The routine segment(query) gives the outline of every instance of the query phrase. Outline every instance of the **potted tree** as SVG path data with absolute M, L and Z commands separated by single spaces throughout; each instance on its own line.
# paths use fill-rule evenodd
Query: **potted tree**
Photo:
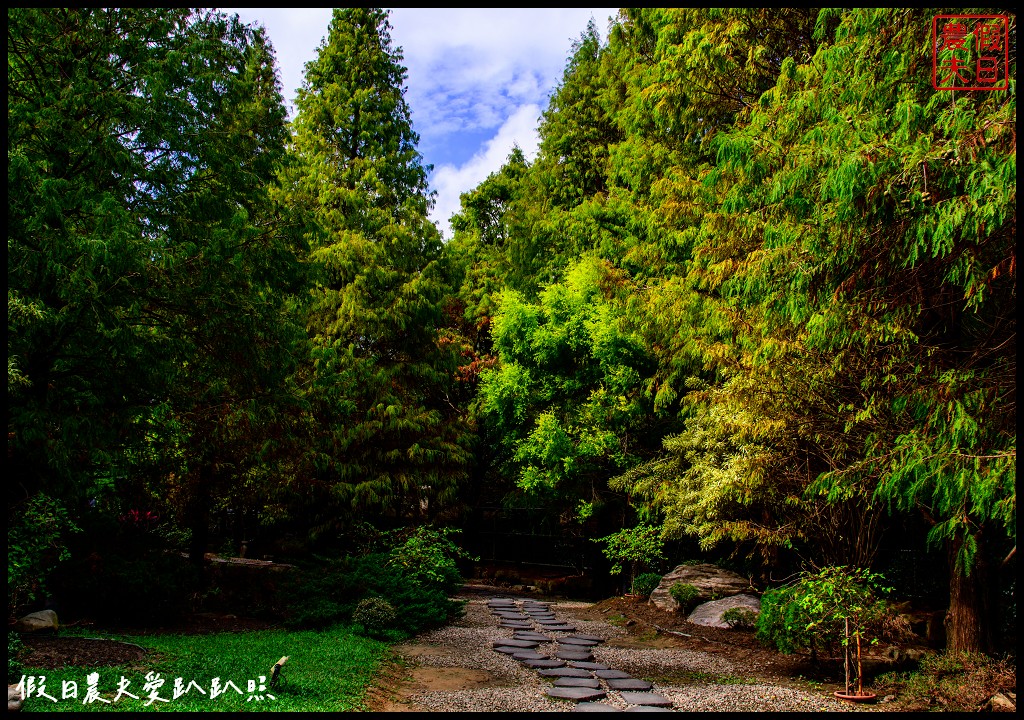
M 664 542 L 658 528 L 642 523 L 632 528 L 625 528 L 616 533 L 594 540 L 605 545 L 603 553 L 613 564 L 610 571 L 612 575 L 619 575 L 628 567 L 630 573 L 629 590 L 625 595 L 626 598 L 636 600 L 645 599 L 634 586 L 639 572 L 649 567 L 658 560 L 664 559 L 663 552 Z
M 872 630 L 885 615 L 886 605 L 879 595 L 887 590 L 879 585 L 882 577 L 865 569 L 841 567 L 825 567 L 814 575 L 807 576 L 800 582 L 800 589 L 795 598 L 806 620 L 806 630 L 812 640 L 816 637 L 826 644 L 840 643 L 843 649 L 845 684 L 844 690 L 833 693 L 837 698 L 854 702 L 869 702 L 875 700 L 876 694 L 863 688 L 862 645 L 864 641 L 876 643 Z

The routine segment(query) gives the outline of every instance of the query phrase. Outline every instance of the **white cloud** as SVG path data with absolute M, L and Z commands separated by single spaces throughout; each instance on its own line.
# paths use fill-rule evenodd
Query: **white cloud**
M 485 142 L 481 150 L 462 166 L 446 165 L 436 169 L 432 179 L 437 192 L 435 207 L 431 219 L 438 225 L 447 240 L 451 237 L 448 221 L 452 215 L 460 210 L 460 195 L 472 189 L 501 167 L 507 159 L 514 146 L 518 145 L 528 160 L 536 155 L 539 143 L 537 131 L 537 120 L 541 112 L 541 106 L 534 104 L 528 104 L 520 107 L 505 121 L 493 138 Z
M 528 157 L 536 148 L 536 122 L 561 78 L 572 43 L 584 32 L 591 16 L 603 37 L 616 8 L 392 8 L 390 18 L 393 46 L 401 49 L 408 72 L 406 101 L 410 104 L 414 129 L 420 136 L 424 162 L 436 168 L 430 179 L 438 197 L 433 215 L 446 237 L 450 236 L 448 217 L 459 209 L 459 195 L 471 189 L 504 163 L 515 139 Z M 226 12 L 238 12 L 244 22 L 258 21 L 266 27 L 275 49 L 286 101 L 291 105 L 303 78 L 304 63 L 313 59 L 333 17 L 331 8 L 221 8 Z

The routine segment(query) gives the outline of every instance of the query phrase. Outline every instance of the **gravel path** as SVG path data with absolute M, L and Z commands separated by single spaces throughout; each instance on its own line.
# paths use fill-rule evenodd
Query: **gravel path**
M 449 683 L 420 684 L 404 696 L 409 709 L 433 712 L 560 712 L 585 709 L 573 702 L 546 696 L 555 678 L 547 678 L 508 654 L 493 650 L 494 641 L 511 638 L 514 630 L 499 626 L 499 621 L 486 603 L 495 596 L 468 593 L 457 597 L 467 601 L 465 617 L 452 625 L 418 636 L 413 643 L 398 649 L 414 667 L 422 671 L 433 669 L 436 677 Z M 674 711 L 821 712 L 869 711 L 874 708 L 841 702 L 822 691 L 815 693 L 782 686 L 751 682 L 663 684 L 683 674 L 735 679 L 746 677 L 745 669 L 711 653 L 673 648 L 632 648 L 615 646 L 615 639 L 627 637 L 627 631 L 605 622 L 578 620 L 573 612 L 590 606 L 588 602 L 552 601 L 549 605 L 558 618 L 572 622 L 577 632 L 606 639 L 592 649 L 595 661 L 653 683 L 651 691 L 671 700 Z M 609 707 L 599 710 L 637 710 L 637 706 L 627 704 L 620 692 L 609 690 L 600 702 Z M 544 655 L 552 655 L 556 646 L 550 642 L 535 649 Z M 471 673 L 475 682 L 460 685 L 457 678 Z M 550 633 L 556 637 L 567 633 Z

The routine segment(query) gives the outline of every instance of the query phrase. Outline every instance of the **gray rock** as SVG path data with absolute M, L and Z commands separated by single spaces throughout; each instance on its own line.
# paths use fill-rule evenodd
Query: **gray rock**
M 1016 712 L 1015 693 L 1010 693 L 996 692 L 986 703 L 982 710 L 996 712 Z
M 566 661 L 555 658 L 545 658 L 533 659 L 526 659 L 521 661 L 523 665 L 536 669 L 550 669 L 562 667 L 566 665 Z
M 575 637 L 570 635 L 570 636 L 561 637 L 558 641 L 561 645 L 585 647 L 592 647 L 598 645 L 598 641 L 582 638 Z
M 555 657 L 566 660 L 579 661 L 593 661 L 593 656 L 588 650 L 560 649 L 555 652 Z
M 680 565 L 664 576 L 656 589 L 652 593 L 648 602 L 667 612 L 675 612 L 679 606 L 668 590 L 677 582 L 695 586 L 701 593 L 701 598 L 726 597 L 749 592 L 753 589 L 748 578 L 710 564 L 697 564 L 693 565 Z
M 20 711 L 22 708 L 24 700 L 16 685 L 8 685 L 8 712 Z
M 627 704 L 648 707 L 672 707 L 672 701 L 663 695 L 651 692 L 637 692 L 625 691 L 620 694 Z
M 506 646 L 525 649 L 536 648 L 539 644 L 539 642 L 534 640 L 516 639 L 510 639 L 506 638 L 497 640 L 492 643 L 492 647 Z
M 602 687 L 599 679 L 592 678 L 562 677 L 554 681 L 554 687 L 576 687 L 596 689 Z
M 562 667 L 557 668 L 543 669 L 538 669 L 538 675 L 545 677 L 560 677 L 583 678 L 592 678 L 595 676 L 591 672 L 580 668 Z
M 614 669 L 600 669 L 593 671 L 593 674 L 602 679 L 623 679 L 630 678 L 633 677 L 629 674 L 620 670 Z
M 517 650 L 510 655 L 515 659 L 521 661 L 547 659 L 547 656 L 533 650 L 525 649 L 527 650 L 519 649 L 515 649 Z
M 58 618 L 56 612 L 52 610 L 41 610 L 24 616 L 17 621 L 14 628 L 17 632 L 24 633 L 56 633 L 59 628 Z
M 620 710 L 614 706 L 599 702 L 581 702 L 576 705 L 575 712 L 620 712 Z
M 648 691 L 652 689 L 652 683 L 644 680 L 633 678 L 607 678 L 605 681 L 610 689 L 624 691 Z
M 731 627 L 722 618 L 725 612 L 733 608 L 746 608 L 758 614 L 761 607 L 759 597 L 747 594 L 740 594 L 704 603 L 696 607 L 688 617 L 688 621 L 696 624 L 710 627 L 727 628 Z
M 607 693 L 603 690 L 590 688 L 566 687 L 553 687 L 547 690 L 546 694 L 551 697 L 555 698 L 571 700 L 579 702 L 597 700 L 606 697 Z

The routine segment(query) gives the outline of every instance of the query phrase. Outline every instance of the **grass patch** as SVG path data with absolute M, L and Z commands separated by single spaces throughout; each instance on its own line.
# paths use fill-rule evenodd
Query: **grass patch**
M 940 710 L 950 712 L 977 712 L 989 697 L 998 692 L 1016 692 L 1016 674 L 1015 659 L 995 659 L 983 655 L 960 653 L 942 653 L 925 657 L 916 670 L 888 673 L 878 676 L 870 687 L 880 695 L 893 694 L 911 710 Z
M 622 627 L 625 626 L 628 620 L 624 615 L 619 614 L 615 614 L 607 617 L 607 621 L 608 623 L 618 627 Z
M 146 660 L 131 667 L 93 668 L 68 667 L 57 671 L 25 667 L 25 676 L 45 677 L 45 692 L 58 702 L 33 695 L 25 699 L 23 711 L 116 711 L 231 712 L 235 711 L 326 712 L 365 710 L 364 697 L 378 669 L 389 656 L 389 646 L 383 642 L 362 637 L 341 625 L 318 631 L 273 630 L 202 635 L 162 635 L 158 636 L 104 635 L 111 639 L 134 643 L 152 652 Z M 282 656 L 289 656 L 279 686 L 260 690 L 260 676 L 266 684 L 271 666 Z M 111 702 L 85 702 L 89 675 L 97 672 L 96 685 L 100 697 Z M 194 688 L 174 699 L 175 678 L 181 678 L 184 688 L 194 681 L 203 692 Z M 138 696 L 137 700 L 124 695 L 114 701 L 122 677 L 128 681 L 127 691 Z M 63 697 L 62 687 L 77 684 L 77 699 Z M 211 699 L 214 677 L 227 691 Z M 153 692 L 168 702 L 150 699 Z M 226 684 L 231 681 L 241 692 Z

